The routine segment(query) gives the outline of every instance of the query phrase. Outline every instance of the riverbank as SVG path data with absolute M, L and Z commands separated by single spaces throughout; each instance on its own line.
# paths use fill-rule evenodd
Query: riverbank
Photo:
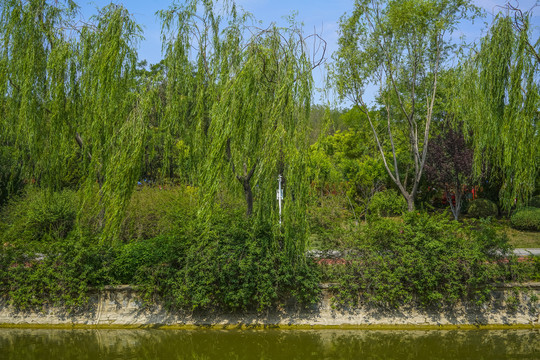
M 448 308 L 438 309 L 424 309 L 413 305 L 390 309 L 363 305 L 355 308 L 338 309 L 333 305 L 331 288 L 323 285 L 323 291 L 320 302 L 304 310 L 293 303 L 287 304 L 277 311 L 232 313 L 208 312 L 192 312 L 168 311 L 160 304 L 146 305 L 138 295 L 136 289 L 130 286 L 110 286 L 90 294 L 89 304 L 85 310 L 69 314 L 64 309 L 53 307 L 46 307 L 39 311 L 19 311 L 8 305 L 5 298 L 0 300 L 0 327 L 90 328 L 139 328 L 144 327 L 177 329 L 186 328 L 291 328 L 295 329 L 312 328 L 391 329 L 418 329 L 525 328 L 540 328 L 540 281 L 523 284 L 513 284 L 496 287 L 492 292 L 490 300 L 480 306 L 473 304 L 459 304 Z

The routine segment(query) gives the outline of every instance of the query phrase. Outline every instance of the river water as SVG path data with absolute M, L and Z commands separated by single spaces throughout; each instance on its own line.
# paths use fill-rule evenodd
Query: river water
M 368 330 L 176 330 L 55 330 L 33 329 L 0 329 L 0 359 L 90 359 L 94 360 L 107 359 L 319 359 L 508 359 L 540 359 L 540 330 L 437 330 L 417 331 L 395 330 L 390 331 Z

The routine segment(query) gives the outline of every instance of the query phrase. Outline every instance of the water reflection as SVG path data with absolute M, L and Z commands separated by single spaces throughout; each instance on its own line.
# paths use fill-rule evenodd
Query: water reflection
M 540 359 L 540 330 L 427 331 L 302 330 L 227 331 L 207 330 L 52 330 L 30 329 L 0 329 L 0 359 L 218 359 L 445 359 Z

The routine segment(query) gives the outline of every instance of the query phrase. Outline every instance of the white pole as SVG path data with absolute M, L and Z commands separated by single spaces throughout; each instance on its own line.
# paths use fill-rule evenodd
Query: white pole
M 279 206 L 279 224 L 281 225 L 282 222 L 281 219 L 282 204 L 283 194 L 281 186 L 282 178 L 281 173 L 278 177 L 278 189 L 277 198 Z

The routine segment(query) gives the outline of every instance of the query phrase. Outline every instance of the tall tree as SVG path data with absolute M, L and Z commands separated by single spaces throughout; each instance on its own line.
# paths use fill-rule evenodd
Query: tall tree
M 209 112 L 214 103 L 219 83 L 221 47 L 224 40 L 220 35 L 221 26 L 219 16 L 215 14 L 213 1 L 190 0 L 181 5 L 174 3 L 169 9 L 158 12 L 162 22 L 163 51 L 165 55 L 164 62 L 166 71 L 165 82 L 165 107 L 158 126 L 163 144 L 163 175 L 170 174 L 170 169 L 175 165 L 171 163 L 178 160 L 186 162 L 183 167 L 188 170 L 188 181 L 193 185 L 200 185 L 201 169 L 208 148 L 207 133 L 210 122 Z M 177 159 L 173 156 L 175 148 L 180 145 L 188 153 L 185 158 Z
M 2 112 L 0 142 L 13 148 L 12 171 L 22 166 L 24 178 L 52 191 L 62 188 L 61 180 L 68 170 L 65 162 L 75 154 L 79 156 L 81 172 L 80 186 L 85 188 L 87 196 L 82 209 L 89 210 L 90 199 L 97 199 L 98 225 L 105 239 L 113 239 L 125 206 L 138 177 L 144 131 L 144 102 L 135 93 L 134 69 L 137 56 L 134 45 L 140 37 L 140 29 L 134 22 L 125 8 L 112 4 L 102 9 L 92 22 L 81 27 L 73 27 L 72 22 L 77 8 L 72 1 L 50 3 L 44 0 L 3 0 L 0 37 L 3 44 L 0 56 L 0 107 Z M 77 36 L 69 37 L 70 30 L 78 32 Z
M 141 37 L 141 30 L 124 7 L 111 4 L 102 9 L 95 18 L 96 27 L 84 27 L 81 32 L 80 47 L 77 58 L 80 68 L 79 88 L 80 94 L 79 115 L 76 120 L 76 134 L 77 142 L 85 156 L 85 186 L 89 195 L 95 192 L 95 184 L 98 183 L 99 201 L 98 226 L 104 230 L 104 236 L 113 239 L 123 217 L 124 209 L 138 179 L 140 171 L 145 130 L 141 98 L 137 92 L 136 73 L 137 53 L 135 49 L 136 43 Z
M 365 113 L 387 172 L 408 203 L 408 210 L 412 211 L 426 159 L 431 127 L 435 112 L 435 105 L 439 87 L 439 76 L 451 51 L 450 35 L 459 22 L 470 17 L 476 9 L 468 0 L 364 0 L 356 1 L 352 15 L 341 18 L 339 48 L 335 55 L 334 76 L 340 98 L 346 98 Z M 378 102 L 383 106 L 384 128 L 377 126 L 380 122 L 370 113 L 365 94 L 366 88 L 371 83 L 377 84 L 380 88 Z M 412 177 L 408 175 L 407 164 L 399 163 L 396 147 L 396 138 L 401 132 L 407 135 L 409 160 L 413 167 Z
M 74 45 L 60 29 L 73 17 L 75 6 L 69 2 L 68 6 L 50 5 L 44 0 L 21 1 L 17 0 L 3 0 L 1 4 L 0 39 L 2 43 L 0 54 L 0 126 L 0 143 L 11 148 L 12 159 L 10 173 L 21 172 L 25 181 L 35 181 L 53 189 L 58 188 L 60 179 L 65 172 L 64 160 L 73 149 L 74 137 L 70 137 L 68 130 L 64 124 L 66 116 L 72 109 L 70 101 L 66 101 L 74 87 L 70 74 L 74 69 L 73 59 Z
M 540 60 L 538 56 L 540 45 L 540 40 L 532 41 L 530 37 L 530 13 L 522 14 L 517 23 L 512 17 L 499 15 L 495 20 L 489 32 L 482 40 L 478 51 L 472 53 L 463 65 L 462 81 L 456 88 L 456 92 L 454 109 L 464 121 L 465 133 L 469 135 L 475 150 L 474 161 L 475 172 L 478 176 L 487 165 L 499 174 L 502 185 L 499 196 L 504 208 L 509 209 L 517 202 L 525 204 L 534 190 L 540 167 L 540 139 L 538 128 L 540 113 L 540 103 L 539 78 Z
M 311 69 L 322 61 L 309 56 L 306 39 L 294 24 L 287 28 L 270 27 L 263 30 L 251 24 L 249 15 L 239 12 L 232 1 L 217 6 L 211 1 L 194 1 L 161 12 L 166 41 L 167 91 L 167 108 L 163 124 L 173 138 L 184 139 L 194 167 L 194 183 L 202 185 L 203 193 L 202 213 L 211 208 L 216 194 L 226 188 L 244 196 L 247 214 L 266 224 L 278 223 L 276 197 L 277 179 L 280 174 L 286 183 L 283 216 L 283 228 L 274 227 L 291 255 L 303 254 L 306 239 L 305 208 L 307 189 L 306 173 L 307 139 L 312 91 Z
M 449 128 L 443 130 L 440 134 L 431 141 L 426 164 L 426 176 L 430 182 L 440 188 L 444 189 L 446 197 L 455 220 L 458 220 L 460 214 L 466 187 L 471 185 L 472 179 L 472 167 L 473 151 L 468 146 L 460 129 L 456 129 Z

